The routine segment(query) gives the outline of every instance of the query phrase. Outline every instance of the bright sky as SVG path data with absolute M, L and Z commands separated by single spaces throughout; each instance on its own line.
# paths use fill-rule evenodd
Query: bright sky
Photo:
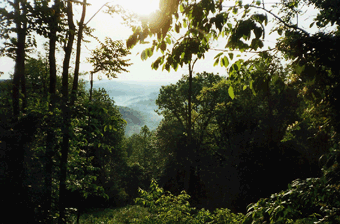
M 118 75 L 118 80 L 145 81 L 168 81 L 175 82 L 182 77 L 182 75 L 188 73 L 188 67 L 179 68 L 176 73 L 173 69 L 169 72 L 160 70 L 162 69 L 154 70 L 151 69 L 151 63 L 157 58 L 157 54 L 145 61 L 142 61 L 139 54 L 146 46 L 140 45 L 131 50 L 130 58 L 133 65 L 128 68 L 129 73 L 123 73 Z M 125 41 L 131 35 L 132 31 L 126 26 L 122 24 L 122 19 L 118 16 L 111 16 L 107 14 L 106 15 L 102 9 L 91 21 L 88 25 L 93 28 L 95 28 L 94 36 L 96 36 L 103 42 L 106 36 L 116 40 L 121 40 Z M 140 14 L 147 14 L 158 8 L 158 0 L 115 0 L 110 2 L 110 4 L 119 4 L 126 9 L 129 9 Z M 197 62 L 194 69 L 194 72 L 202 72 L 204 71 L 218 73 L 221 75 L 226 75 L 225 68 L 221 68 L 220 66 L 213 67 L 214 57 L 218 52 L 214 51 L 206 53 L 206 58 Z M 80 71 L 84 72 L 91 70 L 91 65 L 85 62 L 86 57 L 89 57 L 91 48 L 92 50 L 99 45 L 93 38 L 86 38 L 92 42 L 90 43 L 83 43 Z M 6 73 L 0 77 L 0 79 L 4 79 L 9 78 L 9 74 L 13 74 L 14 63 L 11 59 L 5 58 L 0 58 L 0 71 Z M 105 0 L 87 0 L 92 5 L 87 8 L 86 19 L 86 23 L 95 13 L 103 5 L 109 1 Z M 266 37 L 266 45 L 274 45 L 277 36 Z M 75 19 L 79 20 L 81 12 L 81 8 L 78 6 L 74 8 L 75 14 Z M 42 49 L 42 43 L 46 41 L 42 37 L 37 40 L 39 44 L 38 49 Z M 63 58 L 63 54 L 61 52 L 58 57 L 58 62 L 61 66 Z M 224 46 L 217 43 L 215 46 L 220 48 Z M 231 0 L 224 4 L 232 5 Z M 305 26 L 301 25 L 304 28 L 308 28 L 309 22 Z M 312 15 L 305 15 L 305 20 Z M 314 12 L 308 12 L 315 15 L 316 13 L 314 9 Z M 303 19 L 300 19 L 301 23 L 299 24 L 304 23 Z M 245 4 L 250 1 L 244 0 Z M 271 8 L 269 4 L 267 8 Z M 94 78 L 98 78 L 96 74 Z M 88 79 L 88 77 L 83 78 Z

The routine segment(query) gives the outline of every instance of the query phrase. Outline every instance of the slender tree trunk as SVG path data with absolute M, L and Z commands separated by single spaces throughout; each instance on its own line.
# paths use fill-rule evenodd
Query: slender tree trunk
M 25 48 L 23 48 L 23 59 L 21 62 L 22 71 L 24 71 L 21 74 L 21 92 L 23 96 L 22 101 L 22 112 L 25 113 L 26 113 L 27 105 L 27 101 L 26 84 L 25 65 Z M 27 13 L 27 10 L 26 6 L 27 2 L 26 0 L 23 0 L 22 4 L 24 5 L 23 7 L 23 11 L 22 18 L 23 16 L 22 27 L 22 39 L 24 47 L 25 47 L 26 34 L 27 30 L 27 21 L 26 17 Z
M 20 94 L 20 81 L 24 75 L 25 69 L 24 63 L 25 61 L 25 45 L 27 25 L 26 18 L 26 0 L 14 0 L 14 14 L 15 18 L 14 19 L 16 27 L 17 37 L 16 55 L 14 72 L 13 79 L 13 87 L 12 91 L 13 105 L 13 115 L 14 121 L 17 121 L 19 116 L 20 110 L 19 102 Z M 22 9 L 22 14 L 21 12 Z
M 21 92 L 23 97 L 22 100 L 22 112 L 25 113 L 26 113 L 27 109 L 27 100 L 26 85 L 26 78 L 24 73 L 21 77 Z
M 192 107 L 192 102 L 191 104 L 192 98 L 192 79 L 193 77 L 191 63 L 189 63 L 189 81 L 188 98 L 188 140 L 189 146 L 191 145 L 192 137 L 192 111 L 191 113 Z
M 268 117 L 269 123 L 268 121 L 269 126 L 267 135 L 268 141 L 268 148 L 270 151 L 274 150 L 275 145 L 274 144 L 274 137 L 273 133 L 274 127 L 273 129 L 274 119 L 273 111 L 272 98 L 270 91 L 270 78 L 268 78 L 267 83 L 267 92 L 266 94 L 268 106 Z
M 77 38 L 77 44 L 76 57 L 75 68 L 73 84 L 72 92 L 71 97 L 71 105 L 74 105 L 75 99 L 76 101 L 78 87 L 79 75 L 80 62 L 81 48 L 81 44 L 83 35 L 84 23 L 86 12 L 86 4 L 87 4 L 86 0 L 83 0 L 83 6 L 81 18 L 79 24 L 79 28 Z
M 191 114 L 192 107 L 191 103 L 192 99 L 192 70 L 191 63 L 189 63 L 189 81 L 188 98 L 188 102 L 187 129 L 187 135 L 188 133 L 187 140 L 187 151 L 188 151 L 186 161 L 185 169 L 185 173 L 184 188 L 186 192 L 188 192 L 190 187 L 190 183 L 192 167 L 190 159 L 190 155 L 193 149 L 192 148 L 192 112 Z
M 49 25 L 50 29 L 49 38 L 49 69 L 50 73 L 49 92 L 50 97 L 49 102 L 49 111 L 51 114 L 51 121 L 55 117 L 54 113 L 56 100 L 56 62 L 55 55 L 57 38 L 57 34 L 60 12 L 60 0 L 55 0 L 55 3 L 52 8 L 55 12 L 55 16 L 51 18 Z M 46 152 L 45 179 L 45 194 L 44 198 L 45 200 L 44 209 L 45 223 L 51 223 L 51 215 L 50 215 L 52 207 L 52 183 L 53 161 L 53 157 L 55 149 L 56 141 L 54 130 L 54 125 L 52 125 L 48 131 L 46 140 L 47 142 Z
M 90 97 L 89 98 L 91 104 L 92 101 L 93 87 L 93 73 L 91 72 L 90 88 Z
M 73 13 L 72 4 L 71 0 L 68 0 L 67 5 L 67 11 L 69 30 L 69 36 L 67 44 L 65 48 L 65 56 L 63 65 L 62 82 L 62 113 L 63 123 L 62 132 L 63 138 L 61 148 L 60 176 L 59 197 L 59 210 L 60 214 L 58 222 L 59 224 L 66 223 L 65 209 L 66 195 L 67 166 L 68 155 L 69 151 L 70 129 L 69 130 L 70 122 L 70 112 L 68 100 L 69 100 L 68 87 L 68 72 L 74 37 L 75 26 L 73 22 Z
M 3 196 L 3 198 L 9 198 L 4 205 L 4 210 L 2 220 L 10 220 L 15 223 L 22 223 L 24 218 L 20 216 L 6 217 L 15 210 L 18 211 L 28 211 L 27 215 L 25 218 L 25 223 L 34 223 L 34 213 L 32 210 L 32 204 L 28 192 L 28 187 L 25 182 L 25 145 L 21 131 L 19 122 L 20 107 L 19 103 L 20 95 L 20 84 L 22 80 L 23 93 L 25 94 L 25 81 L 24 77 L 25 67 L 25 49 L 27 26 L 26 16 L 27 12 L 27 4 L 26 0 L 15 0 L 13 4 L 14 12 L 14 21 L 16 28 L 17 37 L 15 65 L 13 79 L 12 95 L 13 123 L 16 123 L 11 132 L 13 136 L 11 138 L 9 142 L 9 161 L 11 161 L 9 168 L 10 176 L 8 186 L 9 192 L 2 192 L 10 194 L 7 196 Z M 23 108 L 25 108 L 26 104 L 23 104 Z M 16 165 L 12 167 L 11 165 Z

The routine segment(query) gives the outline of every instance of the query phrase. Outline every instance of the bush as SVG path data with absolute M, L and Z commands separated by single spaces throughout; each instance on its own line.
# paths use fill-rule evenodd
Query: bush
M 80 219 L 80 223 L 84 223 L 103 224 L 101 223 L 110 224 L 115 224 L 136 223 L 140 223 L 137 221 L 148 215 L 149 213 L 146 208 L 139 206 L 135 205 L 133 206 L 126 206 L 121 208 L 111 209 L 108 208 L 106 209 L 95 210 L 86 214 L 83 214 Z M 71 223 L 76 223 L 76 216 L 73 216 L 73 222 Z
M 195 208 L 190 206 L 189 200 L 190 196 L 183 191 L 177 196 L 175 196 L 169 192 L 164 192 L 164 190 L 158 186 L 156 182 L 152 180 L 150 187 L 150 191 L 148 192 L 141 189 L 139 190 L 140 194 L 140 198 L 135 199 L 136 203 L 149 209 L 150 214 L 139 220 L 139 223 L 181 223 L 192 224 L 209 223 L 214 224 L 221 223 L 239 223 L 243 220 L 244 216 L 243 214 L 236 214 L 232 213 L 229 209 L 217 209 L 213 214 L 209 211 L 204 209 L 198 210 Z
M 295 180 L 289 185 L 287 190 L 274 194 L 269 198 L 260 199 L 259 201 L 253 204 L 249 205 L 248 212 L 244 223 L 264 223 L 265 221 L 268 223 L 325 223 L 329 224 L 334 223 L 340 223 L 340 196 L 339 192 L 340 188 L 339 174 L 340 174 L 338 161 L 334 159 L 332 165 L 328 165 L 323 168 L 324 175 L 320 178 L 308 178 L 305 180 Z M 333 150 L 330 154 L 330 159 L 340 154 L 338 150 Z

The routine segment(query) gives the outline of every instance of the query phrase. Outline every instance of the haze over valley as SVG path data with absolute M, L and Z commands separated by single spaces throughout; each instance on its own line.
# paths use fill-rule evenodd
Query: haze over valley
M 136 81 L 107 80 L 106 80 L 102 80 L 98 81 L 94 81 L 93 87 L 97 89 L 100 88 L 104 88 L 111 98 L 115 101 L 115 105 L 119 106 L 119 109 L 123 117 L 127 122 L 125 133 L 128 137 L 135 133 L 139 133 L 140 129 L 146 124 L 150 130 L 156 129 L 162 118 L 162 117 L 154 111 L 158 108 L 155 102 L 158 96 L 161 86 L 168 85 L 171 83 L 169 82 L 158 82 Z M 86 85 L 86 89 L 90 87 L 89 81 Z

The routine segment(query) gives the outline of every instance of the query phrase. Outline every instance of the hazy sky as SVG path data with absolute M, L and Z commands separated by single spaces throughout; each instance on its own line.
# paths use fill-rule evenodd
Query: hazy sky
M 183 74 L 187 74 L 188 70 L 187 66 L 178 69 L 178 71 L 171 70 L 170 72 L 162 71 L 160 67 L 157 71 L 151 69 L 151 63 L 157 58 L 157 54 L 145 61 L 142 61 L 139 54 L 146 46 L 140 45 L 132 49 L 129 57 L 133 65 L 128 68 L 129 73 L 123 73 L 118 75 L 118 80 L 151 81 L 177 81 Z M 104 9 L 95 16 L 88 25 L 93 28 L 95 28 L 94 36 L 97 36 L 102 42 L 107 36 L 115 40 L 121 40 L 125 41 L 131 35 L 132 31 L 127 26 L 123 25 L 122 20 L 118 15 L 112 16 L 104 13 L 105 9 Z M 158 0 L 115 0 L 110 2 L 110 4 L 118 4 L 135 12 L 146 14 L 158 8 Z M 213 67 L 214 57 L 218 52 L 214 51 L 211 51 L 206 54 L 205 60 L 200 60 L 195 64 L 194 72 L 200 72 L 204 71 L 218 73 L 221 75 L 226 75 L 225 67 L 224 69 L 219 66 Z M 91 70 L 91 65 L 85 62 L 86 57 L 88 57 L 91 49 L 93 49 L 99 45 L 96 40 L 89 38 L 85 38 L 91 41 L 91 43 L 83 43 L 81 65 L 80 70 L 84 72 Z M 0 58 L 0 70 L 6 73 L 0 77 L 2 79 L 9 78 L 9 74 L 13 73 L 14 62 L 10 59 L 6 58 Z M 102 5 L 103 5 L 108 1 L 100 0 L 89 0 L 88 2 L 93 5 L 88 7 L 85 21 L 88 21 Z M 277 35 L 267 36 L 265 43 L 268 46 L 274 46 Z M 78 6 L 74 8 L 75 19 L 79 19 L 81 11 L 81 8 Z M 46 41 L 42 38 L 38 38 L 38 46 L 37 50 L 42 49 L 42 44 Z M 300 19 L 301 23 L 298 25 L 308 29 L 309 22 L 307 23 L 304 20 Z M 63 55 L 61 50 L 58 56 L 58 62 L 60 66 L 62 63 Z M 222 39 L 219 43 L 214 44 L 214 47 L 223 48 L 224 44 Z M 311 10 L 309 14 L 304 16 L 306 21 L 312 14 L 316 14 L 315 10 Z M 225 4 L 232 4 L 232 1 L 226 3 Z M 305 22 L 305 26 L 300 24 Z M 242 1 L 245 3 L 250 1 Z M 269 4 L 267 8 L 271 8 Z M 98 78 L 96 74 L 94 78 Z M 253 55 L 248 54 L 248 57 Z M 274 2 L 279 0 L 274 0 Z M 88 77 L 83 78 L 88 79 Z

